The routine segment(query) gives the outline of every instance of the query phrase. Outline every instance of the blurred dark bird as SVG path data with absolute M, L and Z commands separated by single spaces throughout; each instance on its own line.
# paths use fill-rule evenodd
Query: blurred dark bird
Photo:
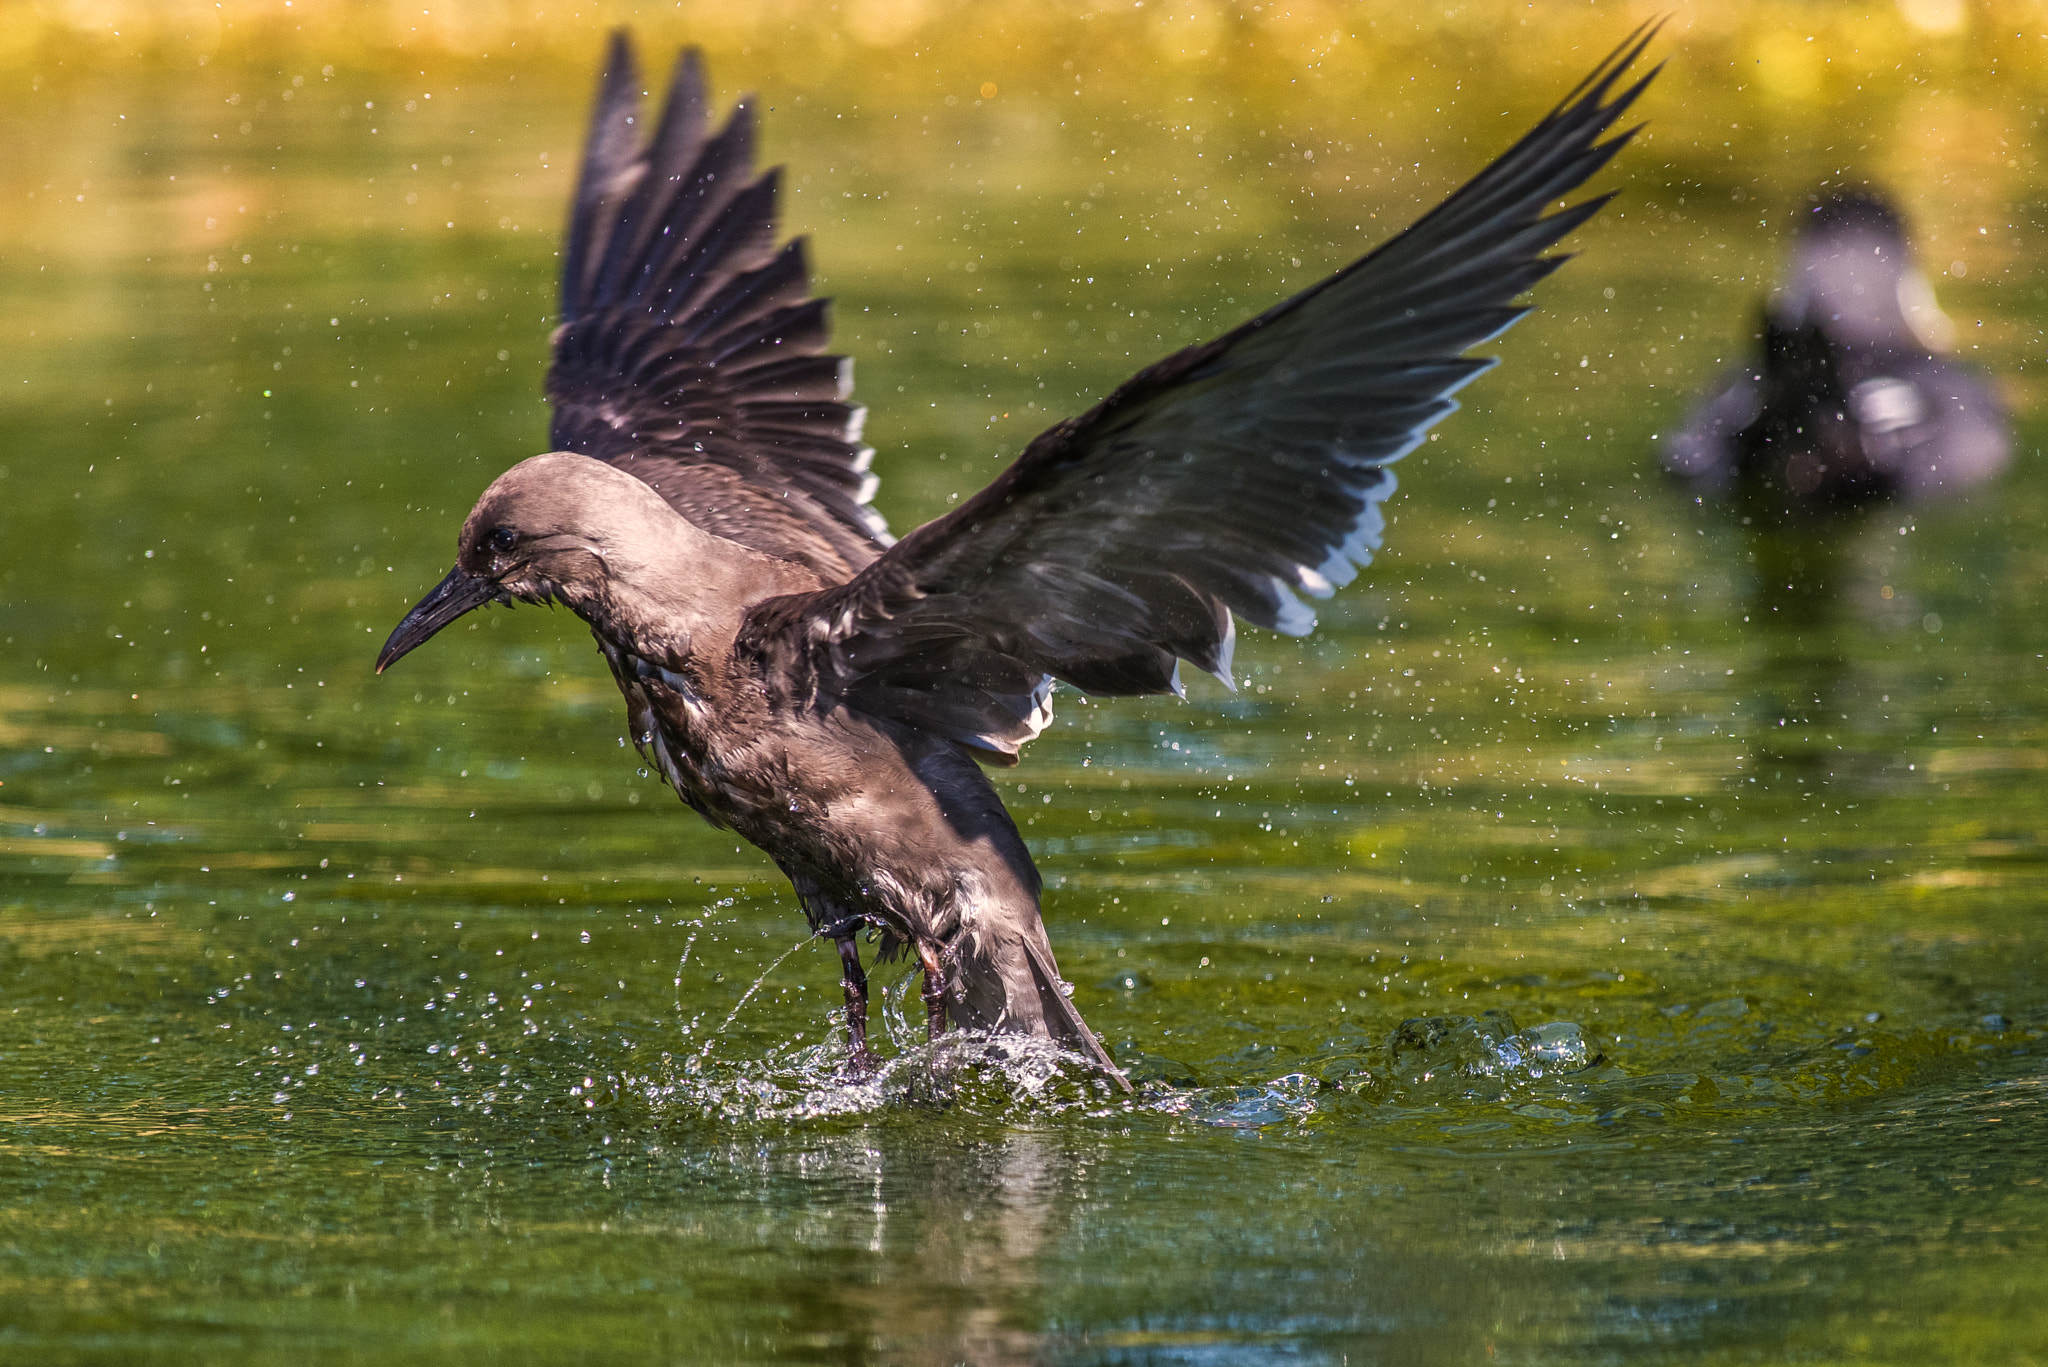
M 1296 593 L 1326 598 L 1377 548 L 1394 462 L 1455 406 L 1449 395 L 1494 362 L 1461 355 L 1522 316 L 1513 301 L 1565 259 L 1540 254 L 1596 213 L 1604 198 L 1544 213 L 1610 159 L 1629 134 L 1598 140 L 1651 79 L 1616 88 L 1649 39 L 1639 31 L 1523 139 L 1420 222 L 1363 259 L 1222 336 L 1146 368 L 1090 411 L 1051 427 L 979 495 L 894 544 L 869 503 L 875 486 L 844 359 L 827 354 L 826 301 L 810 298 L 802 240 L 776 247 L 776 172 L 752 176 L 753 106 L 746 99 L 713 135 L 698 54 L 683 54 L 657 131 L 642 145 L 634 57 L 623 33 L 613 40 L 571 219 L 548 392 L 555 452 L 520 462 L 486 489 L 461 531 L 456 566 L 397 626 L 376 663 L 380 671 L 470 609 L 492 602 L 563 603 L 587 622 L 624 695 L 635 744 L 687 805 L 766 850 L 790 879 L 812 928 L 840 947 L 853 1058 L 865 1062 L 866 989 L 855 934 L 873 929 L 883 958 L 911 949 L 922 963 L 929 1031 L 955 1026 L 1047 1037 L 1124 1079 L 1070 1000 L 1040 918 L 1040 879 L 1016 827 L 977 761 L 1004 766 L 1049 723 L 1055 679 L 1102 696 L 1179 692 L 1181 658 L 1230 683 L 1234 617 L 1299 636 L 1316 620 Z
M 1953 333 L 1914 257 L 1896 207 L 1873 193 L 1843 192 L 1824 199 L 1805 215 L 1784 283 L 1762 312 L 1760 359 L 1724 377 L 1663 450 L 1666 467 L 1704 492 L 1731 493 L 1749 509 L 1770 518 L 1792 518 L 1894 498 L 1917 499 L 1982 483 L 2004 468 L 2010 456 L 2009 420 L 1988 383 L 1973 370 L 1942 357 Z

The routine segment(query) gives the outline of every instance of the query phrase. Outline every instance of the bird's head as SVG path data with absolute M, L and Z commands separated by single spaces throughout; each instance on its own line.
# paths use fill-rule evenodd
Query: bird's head
M 1870 346 L 1915 346 L 1938 353 L 1953 341 L 1953 324 L 1939 308 L 1928 280 L 1917 266 L 1902 214 L 1890 201 L 1874 191 L 1844 191 L 1819 200 L 1798 223 L 1797 236 L 1785 280 L 1773 303 L 1773 314 L 1787 327 L 1819 326 L 1833 343 Z
M 562 603 L 594 622 L 603 615 L 621 580 L 643 573 L 649 557 L 669 549 L 685 524 L 646 483 L 580 453 L 553 453 L 527 459 L 502 475 L 485 491 L 463 524 L 455 566 L 399 623 L 381 650 L 376 667 L 379 673 L 468 611 L 495 602 Z

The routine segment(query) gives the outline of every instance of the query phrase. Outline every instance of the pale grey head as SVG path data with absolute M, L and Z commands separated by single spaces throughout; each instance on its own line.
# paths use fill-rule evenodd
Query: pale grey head
M 379 672 L 467 612 L 493 602 L 562 603 L 589 621 L 605 617 L 657 590 L 673 590 L 689 582 L 692 560 L 718 559 L 708 537 L 679 515 L 647 483 L 588 456 L 559 452 L 531 457 L 505 472 L 486 489 L 462 526 L 455 566 L 399 623 L 377 658 Z

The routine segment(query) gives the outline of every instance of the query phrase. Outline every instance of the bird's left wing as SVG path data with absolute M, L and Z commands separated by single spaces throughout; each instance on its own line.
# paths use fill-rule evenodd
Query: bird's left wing
M 1383 528 L 1379 505 L 1395 486 L 1390 465 L 1456 406 L 1449 395 L 1493 363 L 1461 354 L 1522 316 L 1513 300 L 1562 262 L 1541 253 L 1599 209 L 1604 197 L 1543 213 L 1607 162 L 1629 135 L 1599 140 L 1651 78 L 1615 90 L 1650 36 L 1639 31 L 1516 145 L 1418 223 L 1350 267 L 1212 342 L 1181 351 L 1134 377 L 1091 411 L 1042 433 L 1001 477 L 958 509 L 916 530 L 845 585 L 759 604 L 740 639 L 787 686 L 975 745 L 1002 764 L 1046 724 L 1052 678 L 1104 695 L 1178 691 L 1177 658 L 1228 678 L 1235 613 L 1258 625 L 1300 636 L 1315 623 L 1298 593 L 1324 598 L 1368 561 Z
M 860 436 L 863 411 L 850 402 L 850 361 L 827 353 L 826 300 L 811 298 L 802 239 L 776 248 L 776 172 L 753 172 L 753 110 L 741 101 L 723 129 L 711 133 L 701 61 L 694 50 L 681 56 L 659 127 L 647 138 L 632 46 L 621 32 L 614 36 L 590 132 L 564 256 L 561 315 L 547 381 L 553 449 L 592 455 L 646 481 L 683 515 L 712 532 L 763 552 L 805 563 L 829 582 L 840 582 L 890 544 L 883 519 L 869 504 L 875 485 Z

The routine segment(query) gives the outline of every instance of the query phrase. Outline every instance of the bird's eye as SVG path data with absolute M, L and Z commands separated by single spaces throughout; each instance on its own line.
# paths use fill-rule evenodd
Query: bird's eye
M 516 547 L 518 540 L 516 532 L 508 527 L 499 527 L 490 532 L 486 540 L 489 547 L 498 553 L 508 553 Z

